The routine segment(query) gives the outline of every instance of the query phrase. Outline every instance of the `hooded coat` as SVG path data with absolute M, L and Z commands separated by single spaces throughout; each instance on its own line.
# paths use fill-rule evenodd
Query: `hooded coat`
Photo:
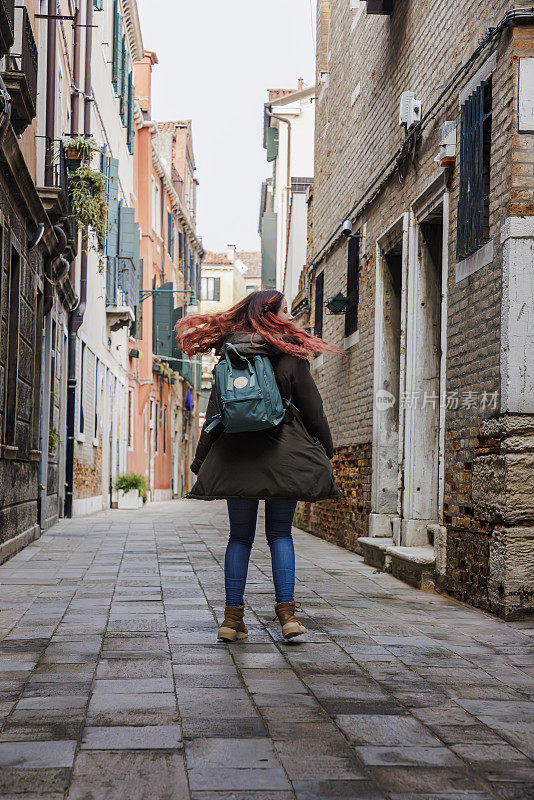
M 199 477 L 187 497 L 206 500 L 235 498 L 304 500 L 312 502 L 329 498 L 336 499 L 341 496 L 335 484 L 330 460 L 333 455 L 332 437 L 323 409 L 322 399 L 311 375 L 309 361 L 275 350 L 256 334 L 236 333 L 226 339 L 217 353 L 224 356 L 226 343 L 231 342 L 244 356 L 269 355 L 282 399 L 292 401 L 283 420 L 278 426 L 258 431 L 245 433 L 225 433 L 220 425 L 208 432 L 203 427 L 191 469 Z M 207 421 L 218 412 L 213 388 L 206 412 Z

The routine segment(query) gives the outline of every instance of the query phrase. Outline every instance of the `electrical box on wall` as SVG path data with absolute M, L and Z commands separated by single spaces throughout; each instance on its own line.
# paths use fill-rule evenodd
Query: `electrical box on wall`
M 454 166 L 456 158 L 457 124 L 455 121 L 446 121 L 440 126 L 439 133 L 439 145 L 440 149 L 438 154 L 435 159 L 442 167 L 450 167 Z
M 417 100 L 414 92 L 408 91 L 401 93 L 399 113 L 399 125 L 405 125 L 408 130 L 421 120 L 422 110 L 422 106 L 421 101 Z

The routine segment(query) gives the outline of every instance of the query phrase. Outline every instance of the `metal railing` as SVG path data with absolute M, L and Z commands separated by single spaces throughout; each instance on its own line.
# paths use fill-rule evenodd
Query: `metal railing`
M 23 73 L 26 77 L 29 93 L 35 107 L 37 96 L 38 70 L 38 52 L 29 17 L 28 12 L 25 6 L 15 6 L 14 31 L 14 45 L 10 55 L 10 69 L 14 64 L 15 69 Z
M 138 277 L 135 265 L 131 259 L 118 256 L 112 256 L 107 258 L 106 280 L 106 306 L 129 307 L 134 314 L 134 310 L 138 303 Z
M 3 57 L 12 46 L 14 42 L 14 13 L 15 5 L 14 0 L 0 0 L 0 57 Z
M 77 222 L 69 191 L 69 178 L 64 145 L 60 141 L 57 162 L 53 166 L 53 185 L 62 188 L 65 194 L 67 211 L 64 221 L 65 232 L 72 245 L 77 246 L 78 234 Z

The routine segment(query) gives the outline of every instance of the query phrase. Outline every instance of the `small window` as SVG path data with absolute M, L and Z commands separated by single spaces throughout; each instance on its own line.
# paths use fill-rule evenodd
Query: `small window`
M 345 317 L 345 337 L 352 335 L 358 328 L 359 281 L 359 248 L 360 238 L 355 236 L 349 239 L 348 246 L 347 275 L 347 305 Z
M 85 429 L 85 413 L 84 409 L 85 381 L 86 359 L 86 344 L 83 340 L 81 343 L 80 372 L 79 399 L 79 433 L 84 435 Z
M 134 391 L 131 387 L 128 390 L 128 448 L 133 450 L 134 444 Z
M 460 184 L 458 208 L 457 239 L 457 256 L 459 260 L 464 259 L 484 245 L 489 240 L 489 206 L 490 184 L 491 133 L 492 121 L 492 87 L 491 78 L 479 85 L 467 99 L 461 108 L 460 169 Z
M 201 299 L 209 301 L 220 301 L 220 277 L 206 277 L 201 279 Z
M 317 276 L 315 283 L 315 297 L 314 320 L 314 334 L 322 339 L 323 333 L 323 322 L 324 300 L 324 271 Z
M 7 369 L 7 389 L 5 401 L 5 422 L 4 441 L 6 445 L 15 446 L 16 435 L 17 404 L 19 384 L 19 339 L 21 280 L 21 260 L 17 251 L 12 247 L 11 254 L 9 272 L 8 315 Z
M 167 250 L 169 255 L 172 260 L 174 260 L 174 253 L 175 245 L 174 247 L 175 240 L 174 217 L 171 211 L 168 211 L 168 227 L 167 246 Z
M 157 454 L 158 450 L 158 405 L 156 402 L 155 407 L 155 417 L 154 421 L 155 441 L 155 451 Z

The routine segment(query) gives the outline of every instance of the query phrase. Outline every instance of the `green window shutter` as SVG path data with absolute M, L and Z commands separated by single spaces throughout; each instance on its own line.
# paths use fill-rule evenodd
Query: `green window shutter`
M 106 253 L 108 257 L 115 257 L 118 253 L 119 210 L 118 191 L 118 174 L 119 164 L 118 159 L 111 158 L 107 159 L 108 185 L 108 204 L 107 221 L 106 244 Z
M 133 71 L 130 71 L 128 81 L 128 110 L 127 141 L 129 152 L 133 154 L 134 132 L 134 110 L 135 94 L 133 80 Z
M 139 285 L 139 301 L 135 308 L 135 319 L 133 323 L 131 332 L 133 337 L 137 339 L 143 339 L 143 333 L 142 319 L 143 315 L 143 306 L 140 300 L 140 296 L 143 289 L 143 260 L 140 258 L 138 269 Z
M 213 299 L 216 301 L 220 301 L 220 287 L 221 279 L 220 277 L 216 277 L 215 279 L 214 277 L 214 295 Z
M 174 329 L 176 325 L 183 315 L 183 307 L 173 308 L 173 339 L 172 356 L 176 359 L 180 359 L 184 358 L 182 351 L 179 347 L 178 343 Z M 173 369 L 181 373 L 181 367 L 182 365 L 180 361 L 172 362 Z
M 127 74 L 126 75 L 127 62 L 126 37 L 123 33 L 122 39 L 120 61 L 120 68 L 118 86 L 118 90 L 120 106 L 120 114 L 124 125 L 125 123 L 126 98 L 125 95 L 126 94 Z
M 267 161 L 270 162 L 275 161 L 278 155 L 279 145 L 279 133 L 278 129 L 270 126 L 267 130 Z
M 173 344 L 173 310 L 174 296 L 172 292 L 173 286 L 172 281 L 162 285 L 159 290 L 155 290 L 153 294 L 153 353 L 163 358 L 172 356 Z
M 114 8 L 113 41 L 112 77 L 112 82 L 116 92 L 118 88 L 120 61 L 122 54 L 121 50 L 122 34 L 122 18 L 119 13 L 118 8 L 118 0 L 114 0 Z

